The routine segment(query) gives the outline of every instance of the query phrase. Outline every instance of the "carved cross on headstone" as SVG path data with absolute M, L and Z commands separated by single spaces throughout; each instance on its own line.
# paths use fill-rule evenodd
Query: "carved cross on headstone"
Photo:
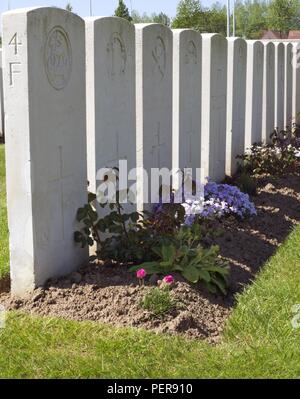
M 192 166 L 192 162 L 193 146 L 193 132 L 191 129 L 188 133 L 187 131 L 187 157 L 188 165 L 186 166 L 190 167 Z
M 64 174 L 63 161 L 63 150 L 62 146 L 58 146 L 59 154 L 59 175 L 55 178 L 51 180 L 48 181 L 49 184 L 54 183 L 59 183 L 60 187 L 59 186 L 60 194 L 61 215 L 62 225 L 62 237 L 64 240 L 65 236 L 65 228 L 64 219 L 65 221 L 64 214 L 64 208 L 65 204 L 64 203 L 65 199 L 64 196 L 64 183 L 66 180 L 74 177 L 74 175 L 66 175 Z
M 108 161 L 109 164 L 116 163 L 113 167 L 117 167 L 120 160 L 121 160 L 120 149 L 120 135 L 118 131 L 116 131 L 116 133 L 114 137 L 115 139 L 115 149 L 113 153 L 115 155 L 114 158 Z M 109 167 L 111 167 L 111 165 L 106 165 Z M 126 157 L 122 157 L 125 159 L 126 159 Z
M 151 154 L 154 155 L 155 152 L 157 152 L 157 166 L 160 167 L 161 165 L 161 148 L 165 146 L 166 144 L 161 142 L 161 126 L 160 122 L 158 122 L 157 127 L 157 133 L 154 135 L 154 139 L 156 143 L 152 146 Z

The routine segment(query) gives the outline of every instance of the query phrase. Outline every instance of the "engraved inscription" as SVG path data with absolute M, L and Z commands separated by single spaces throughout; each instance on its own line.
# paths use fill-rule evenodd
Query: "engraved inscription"
M 48 184 L 54 183 L 58 183 L 59 185 L 60 201 L 61 214 L 62 228 L 62 237 L 64 240 L 65 236 L 65 206 L 66 208 L 65 200 L 64 187 L 64 183 L 67 179 L 71 179 L 74 178 L 74 174 L 68 175 L 64 174 L 63 167 L 63 148 L 64 147 L 60 146 L 58 147 L 59 153 L 59 175 L 55 178 L 52 179 L 48 181 Z
M 14 85 L 14 75 L 16 74 L 20 74 L 21 72 L 20 68 L 21 64 L 21 62 L 10 62 L 9 65 L 10 84 L 10 86 L 12 86 Z
M 195 44 L 192 40 L 188 42 L 187 47 L 186 53 L 185 56 L 185 63 L 188 64 L 197 64 L 197 49 Z
M 10 41 L 9 44 L 9 45 L 14 47 L 14 54 L 17 55 L 18 53 L 18 46 L 21 46 L 22 44 L 18 39 L 18 35 L 16 32 Z
M 166 51 L 165 44 L 163 40 L 159 35 L 156 39 L 156 43 L 154 48 L 152 51 L 152 56 L 155 63 L 154 66 L 155 71 L 158 71 L 162 79 L 164 77 L 166 68 Z
M 45 51 L 45 66 L 46 72 L 49 82 L 54 89 L 59 90 L 65 88 L 69 81 L 71 75 L 72 65 L 72 54 L 71 45 L 67 34 L 62 27 L 57 26 L 52 29 L 49 34 L 46 42 Z
M 109 43 L 107 44 L 108 62 L 108 71 L 111 77 L 120 76 L 124 74 L 126 69 L 127 55 L 126 48 L 123 40 L 121 36 L 118 32 L 114 32 L 111 36 Z
M 151 154 L 153 158 L 155 154 L 157 157 L 157 161 L 156 165 L 158 165 L 158 167 L 161 167 L 162 154 L 161 151 L 165 148 L 166 144 L 162 142 L 161 137 L 161 125 L 159 121 L 157 124 L 157 131 L 154 135 L 154 140 L 155 142 L 153 146 L 152 145 Z

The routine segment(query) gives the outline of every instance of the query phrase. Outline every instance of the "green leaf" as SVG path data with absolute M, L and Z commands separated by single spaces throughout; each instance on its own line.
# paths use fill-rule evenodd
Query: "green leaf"
M 96 194 L 89 192 L 88 195 L 88 202 L 90 203 L 94 201 L 95 199 L 96 201 L 97 196 L 96 198 Z
M 82 242 L 83 234 L 81 232 L 77 231 L 74 233 L 74 240 L 76 243 L 80 243 Z
M 162 251 L 163 259 L 166 260 L 174 260 L 174 259 L 176 255 L 176 249 L 174 245 L 170 245 L 168 246 L 164 246 L 162 247 Z
M 87 214 L 87 209 L 85 208 L 79 208 L 77 212 L 77 221 L 80 222 L 85 218 L 86 218 Z
M 197 283 L 199 280 L 199 272 L 197 268 L 193 266 L 188 266 L 182 273 L 183 277 L 187 279 L 189 282 L 193 283 Z
M 210 273 L 204 270 L 199 270 L 199 277 L 200 279 L 205 281 L 205 282 L 209 283 L 211 282 L 211 278 Z

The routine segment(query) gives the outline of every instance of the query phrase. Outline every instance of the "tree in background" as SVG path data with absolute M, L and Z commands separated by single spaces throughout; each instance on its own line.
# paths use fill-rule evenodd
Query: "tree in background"
M 170 26 L 171 22 L 171 20 L 169 16 L 162 12 L 158 14 L 154 13 L 150 15 L 149 15 L 145 13 L 141 15 L 138 11 L 134 10 L 133 10 L 131 15 L 133 24 L 134 23 L 160 23 L 167 26 Z
M 132 21 L 132 17 L 130 15 L 128 8 L 124 2 L 123 0 L 119 0 L 119 4 L 116 10 L 115 11 L 115 16 L 123 18 L 129 21 L 130 22 Z
M 67 11 L 72 12 L 73 12 L 73 5 L 72 7 L 71 3 L 67 3 L 66 8 Z
M 191 28 L 203 33 L 204 32 L 213 33 L 217 32 L 226 35 L 227 27 L 227 14 L 226 7 L 217 2 L 212 5 L 211 8 L 203 8 L 199 0 L 181 0 L 178 5 L 176 18 L 174 20 L 172 24 L 172 28 Z
M 274 0 L 269 4 L 268 21 L 268 25 L 269 29 L 273 29 L 281 33 L 281 37 L 288 34 L 290 30 L 294 29 L 297 24 L 299 27 L 299 10 L 300 6 L 298 0 Z
M 268 18 L 268 2 L 264 0 L 253 0 L 241 1 L 241 0 L 236 2 L 236 36 L 243 37 L 247 39 L 260 39 L 263 31 L 268 28 L 267 20 Z
M 177 13 L 175 18 L 172 24 L 172 28 L 176 29 L 181 28 L 189 28 L 199 30 L 199 18 L 202 11 L 202 8 L 199 0 L 181 0 L 178 5 L 177 9 Z

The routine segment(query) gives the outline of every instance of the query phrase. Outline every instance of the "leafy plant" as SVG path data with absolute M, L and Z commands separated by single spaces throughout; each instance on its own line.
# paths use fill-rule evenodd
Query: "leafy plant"
M 202 280 L 206 285 L 210 292 L 216 293 L 218 288 L 225 295 L 228 282 L 229 269 L 226 264 L 218 258 L 219 249 L 216 245 L 209 248 L 204 248 L 200 243 L 200 227 L 197 223 L 190 227 L 182 227 L 174 238 L 173 242 L 159 247 L 153 247 L 152 250 L 158 258 L 158 260 L 143 263 L 142 265 L 132 267 L 130 270 L 134 272 L 141 268 L 146 270 L 148 274 L 166 275 L 171 273 L 178 272 L 188 281 L 192 283 L 197 283 Z
M 257 183 L 255 179 L 248 174 L 244 172 L 242 172 L 237 178 L 235 181 L 235 185 L 244 193 L 254 196 L 257 195 Z
M 243 155 L 237 157 L 242 160 L 244 165 L 243 170 L 246 174 L 255 175 L 255 174 L 260 175 L 264 174 L 281 175 L 287 173 L 293 166 L 299 157 L 300 141 L 300 133 L 298 125 L 293 125 L 293 126 L 284 131 L 279 131 L 275 129 L 271 136 L 272 143 L 268 144 L 264 144 L 256 143 Z
M 154 287 L 145 296 L 141 302 L 140 305 L 143 309 L 148 310 L 156 316 L 161 316 L 170 311 L 176 305 L 175 301 L 171 297 L 170 293 L 170 289 L 167 285 L 162 288 Z

